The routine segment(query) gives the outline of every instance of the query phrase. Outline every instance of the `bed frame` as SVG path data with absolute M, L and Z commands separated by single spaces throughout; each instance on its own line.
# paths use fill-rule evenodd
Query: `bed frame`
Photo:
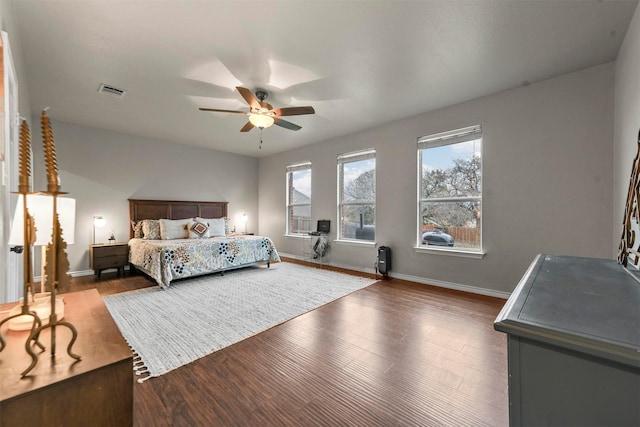
M 129 203 L 130 221 L 136 221 L 146 219 L 181 219 L 198 217 L 205 218 L 222 218 L 227 217 L 228 202 L 177 201 L 156 200 L 129 199 Z M 133 229 L 130 224 L 130 238 L 133 238 Z
M 228 202 L 177 201 L 165 200 L 156 200 L 128 199 L 129 203 L 130 221 L 138 221 L 146 219 L 172 219 L 172 220 L 198 217 L 205 218 L 226 218 L 228 215 Z M 203 274 L 211 274 L 215 273 L 222 274 L 227 270 L 257 265 L 265 264 L 270 267 L 271 260 L 268 259 Z M 138 271 L 148 274 L 131 263 L 130 264 L 130 271 L 134 273 Z M 134 236 L 133 228 L 130 224 L 130 239 Z

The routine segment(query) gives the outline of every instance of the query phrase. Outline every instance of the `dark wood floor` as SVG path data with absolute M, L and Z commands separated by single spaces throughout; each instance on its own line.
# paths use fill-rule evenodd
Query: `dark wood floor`
M 162 376 L 134 386 L 134 421 L 136 426 L 349 426 L 508 425 L 506 336 L 493 330 L 493 321 L 506 301 L 393 279 L 380 282 Z M 86 277 L 73 279 L 73 289 L 96 288 L 103 295 L 111 294 L 154 285 L 147 278 L 138 275 L 119 278 L 114 274 L 104 273 L 102 279 Z

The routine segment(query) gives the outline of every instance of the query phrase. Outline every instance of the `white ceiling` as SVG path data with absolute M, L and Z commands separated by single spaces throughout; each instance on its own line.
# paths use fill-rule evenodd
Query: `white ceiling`
M 185 144 L 259 157 L 325 140 L 467 100 L 615 60 L 638 1 L 567 0 L 379 1 L 165 1 L 13 0 L 33 113 L 38 115 L 43 107 L 51 106 L 50 117 L 57 120 Z M 259 129 L 239 133 L 246 120 L 243 116 L 200 112 L 197 107 L 243 109 L 247 107 L 233 87 L 265 88 L 274 107 L 313 105 L 316 115 L 286 117 L 303 128 L 296 132 L 274 126 L 263 131 L 263 148 L 259 150 Z M 101 82 L 127 90 L 123 100 L 96 93 Z

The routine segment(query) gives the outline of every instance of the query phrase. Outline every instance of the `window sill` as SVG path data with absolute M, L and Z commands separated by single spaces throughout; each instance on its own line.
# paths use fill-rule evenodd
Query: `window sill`
M 302 238 L 307 238 L 312 237 L 306 233 L 302 234 L 285 234 L 284 237 L 289 238 L 301 239 Z
M 439 255 L 452 256 L 476 259 L 482 259 L 486 253 L 484 252 L 467 251 L 459 249 L 431 248 L 420 246 L 414 247 L 417 253 L 424 253 L 435 254 Z
M 334 240 L 335 243 L 351 245 L 370 246 L 375 246 L 376 244 L 377 243 L 371 241 L 357 240 L 353 240 L 338 239 Z

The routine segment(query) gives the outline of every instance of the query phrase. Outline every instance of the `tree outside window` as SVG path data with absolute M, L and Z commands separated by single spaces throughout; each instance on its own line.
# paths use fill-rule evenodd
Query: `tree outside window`
M 340 223 L 338 239 L 370 241 L 375 241 L 375 222 L 376 176 L 375 172 L 376 162 L 374 150 L 365 150 L 367 151 L 347 154 L 338 157 L 338 166 L 340 193 L 338 203 L 338 215 Z
M 451 240 L 445 238 L 442 246 L 451 246 L 467 251 L 481 252 L 482 248 L 481 230 L 482 186 L 482 138 L 480 125 L 420 138 L 418 142 L 419 166 L 419 203 L 417 240 L 419 246 L 430 247 L 443 239 L 431 239 L 434 235 L 441 238 L 443 234 L 451 236 Z

